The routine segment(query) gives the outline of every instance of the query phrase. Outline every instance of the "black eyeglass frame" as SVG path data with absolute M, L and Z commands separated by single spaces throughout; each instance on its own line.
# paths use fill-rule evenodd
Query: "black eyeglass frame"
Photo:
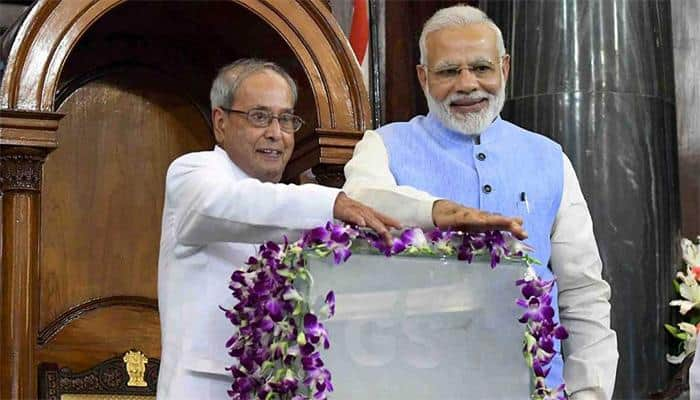
M 290 113 L 284 113 L 280 115 L 275 115 L 270 111 L 258 108 L 254 108 L 247 111 L 232 109 L 220 106 L 219 108 L 226 112 L 240 114 L 245 115 L 247 120 L 254 126 L 262 128 L 266 128 L 271 124 L 273 119 L 277 119 L 281 129 L 286 131 L 283 127 L 283 125 L 280 121 L 280 116 L 284 114 L 290 115 L 294 118 L 291 119 L 296 126 L 292 126 L 293 131 L 289 133 L 294 133 L 300 130 L 305 122 L 302 118 L 294 114 Z M 251 114 L 253 112 L 263 112 L 269 114 L 269 121 L 265 124 L 259 124 L 253 121 Z

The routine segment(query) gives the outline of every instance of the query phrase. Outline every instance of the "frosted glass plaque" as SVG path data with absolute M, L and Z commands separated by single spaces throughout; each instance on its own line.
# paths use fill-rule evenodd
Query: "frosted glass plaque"
M 453 400 L 476 399 L 527 400 L 530 393 L 529 372 L 522 355 L 523 325 L 516 321 L 523 312 L 515 303 L 520 293 L 514 282 L 524 274 L 524 264 L 502 263 L 493 270 L 487 262 L 479 261 L 469 264 L 464 262 L 425 257 L 391 257 L 354 253 L 345 265 L 333 266 L 330 261 L 310 260 L 315 283 L 312 289 L 312 297 L 317 305 L 321 304 L 327 292 L 333 288 L 336 295 L 336 315 L 325 323 L 331 339 L 331 348 L 321 354 L 331 372 L 335 390 L 329 397 L 335 400 L 380 399 L 385 400 L 423 400 L 430 399 Z

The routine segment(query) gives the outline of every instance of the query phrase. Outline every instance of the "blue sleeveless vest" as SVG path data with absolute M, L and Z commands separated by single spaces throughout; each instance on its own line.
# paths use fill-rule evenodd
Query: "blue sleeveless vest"
M 480 144 L 475 144 L 473 138 L 445 128 L 433 114 L 418 116 L 408 122 L 388 124 L 377 130 L 387 148 L 390 170 L 399 185 L 408 185 L 427 192 L 435 196 L 452 200 L 464 205 L 509 216 L 521 216 L 530 238 L 526 242 L 535 248 L 534 256 L 543 263 L 534 267 L 541 279 L 552 279 L 553 275 L 548 266 L 551 249 L 550 236 L 554 220 L 560 205 L 563 188 L 563 157 L 560 145 L 541 135 L 525 130 L 498 117 L 481 136 Z M 563 382 L 563 360 L 560 353 L 552 362 L 552 367 L 546 381 L 549 387 L 555 388 Z M 553 305 L 556 311 L 555 320 L 559 320 L 557 286 L 553 291 Z M 556 342 L 556 349 L 560 351 L 560 343 Z M 527 200 L 527 207 L 523 199 L 523 195 Z

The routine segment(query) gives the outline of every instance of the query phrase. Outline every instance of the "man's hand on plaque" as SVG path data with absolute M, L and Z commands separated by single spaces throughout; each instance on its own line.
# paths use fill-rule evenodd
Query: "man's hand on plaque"
M 354 224 L 363 227 L 367 227 L 372 229 L 384 239 L 387 245 L 391 246 L 393 240 L 389 230 L 393 228 L 397 229 L 401 228 L 400 223 L 394 219 L 383 214 L 363 204 L 348 197 L 345 193 L 341 192 L 337 197 L 334 205 L 333 214 L 334 218 L 338 219 L 347 223 Z
M 433 203 L 433 221 L 436 226 L 442 229 L 450 228 L 461 231 L 470 232 L 480 232 L 492 230 L 509 231 L 518 239 L 523 240 L 529 236 L 522 226 L 523 222 L 521 218 L 508 217 L 479 210 L 474 208 L 466 207 L 454 202 L 447 200 L 438 200 Z

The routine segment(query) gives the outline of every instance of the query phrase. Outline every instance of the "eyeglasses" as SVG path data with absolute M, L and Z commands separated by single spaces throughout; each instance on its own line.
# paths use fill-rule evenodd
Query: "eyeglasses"
M 273 119 L 277 119 L 281 129 L 282 130 L 289 133 L 293 133 L 299 130 L 304 123 L 304 121 L 298 116 L 291 113 L 282 113 L 276 116 L 272 112 L 262 109 L 253 109 L 246 111 L 231 109 L 223 107 L 220 107 L 223 111 L 241 114 L 245 115 L 248 121 L 255 127 L 266 128 L 271 124 Z
M 425 65 L 420 66 L 430 72 L 438 83 L 447 83 L 455 81 L 461 74 L 462 70 L 467 70 L 478 79 L 488 80 L 494 78 L 499 75 L 498 67 L 502 62 L 503 58 L 499 58 L 498 62 L 493 62 L 489 60 L 479 60 L 466 65 L 447 65 L 432 69 Z

